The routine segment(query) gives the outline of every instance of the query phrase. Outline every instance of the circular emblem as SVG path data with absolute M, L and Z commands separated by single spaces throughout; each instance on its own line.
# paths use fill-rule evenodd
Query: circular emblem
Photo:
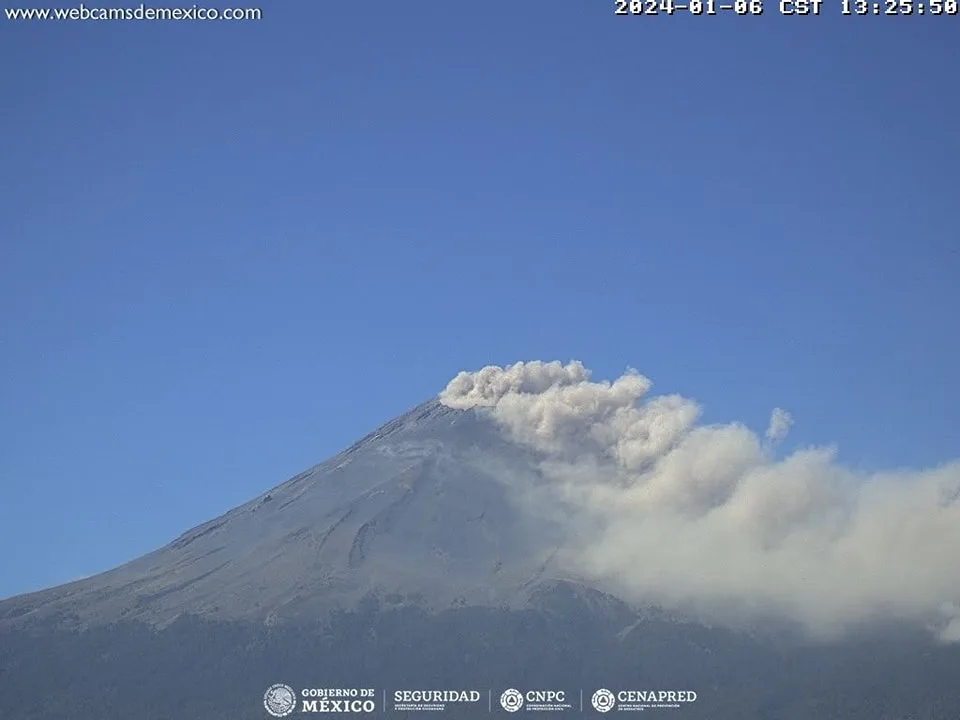
M 286 684 L 278 683 L 269 687 L 264 696 L 263 703 L 267 713 L 274 717 L 284 717 L 292 713 L 296 707 L 296 692 Z
M 615 696 L 611 691 L 604 688 L 601 688 L 594 693 L 591 700 L 592 704 L 596 711 L 603 713 L 605 713 L 613 709 L 615 705 Z
M 501 696 L 500 701 L 502 707 L 509 712 L 517 712 L 522 708 L 524 700 L 521 692 L 515 689 L 511 688 L 505 691 Z

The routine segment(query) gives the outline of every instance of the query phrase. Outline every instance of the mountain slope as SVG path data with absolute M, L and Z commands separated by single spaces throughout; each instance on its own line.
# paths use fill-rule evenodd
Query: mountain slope
M 651 607 L 637 608 L 562 570 L 557 549 L 571 536 L 560 515 L 538 505 L 542 456 L 510 441 L 481 409 L 455 410 L 432 400 L 397 418 L 338 455 L 126 565 L 82 581 L 0 602 L 0 717 L 4 720 L 90 720 L 96 718 L 264 720 L 263 691 L 279 681 L 297 688 L 375 688 L 378 717 L 412 717 L 417 713 L 391 711 L 385 700 L 394 689 L 478 689 L 496 699 L 505 688 L 562 689 L 572 698 L 588 693 L 582 717 L 601 717 L 589 708 L 590 693 L 601 687 L 623 690 L 690 689 L 698 701 L 682 708 L 648 709 L 643 714 L 715 720 L 901 720 L 905 717 L 950 720 L 960 716 L 960 646 L 933 646 L 928 635 L 914 628 L 873 631 L 830 644 L 807 644 L 790 635 L 748 633 L 694 623 Z M 511 716 L 492 703 L 457 709 L 456 718 Z
M 522 602 L 531 583 L 549 576 L 561 532 L 550 521 L 519 513 L 510 489 L 538 482 L 535 457 L 505 441 L 491 423 L 475 411 L 452 410 L 433 400 L 388 423 L 347 450 L 217 518 L 188 531 L 163 548 L 106 573 L 64 586 L 0 602 L 0 621 L 40 622 L 49 617 L 74 618 L 84 626 L 124 619 L 163 624 L 185 613 L 221 619 L 245 618 L 280 619 L 314 615 L 337 605 L 351 605 L 370 592 L 407 596 L 438 610 L 452 604 L 513 605 Z

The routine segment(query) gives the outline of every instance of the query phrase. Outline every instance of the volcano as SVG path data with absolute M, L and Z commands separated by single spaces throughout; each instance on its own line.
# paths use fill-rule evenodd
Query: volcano
M 130 619 L 161 626 L 186 613 L 209 619 L 274 621 L 310 618 L 337 607 L 353 607 L 362 598 L 374 595 L 414 602 L 436 611 L 454 605 L 523 606 L 540 583 L 556 579 L 553 557 L 563 539 L 562 527 L 556 522 L 522 513 L 511 494 L 539 483 L 536 456 L 506 442 L 490 421 L 476 412 L 450 409 L 434 399 L 389 422 L 345 451 L 270 490 L 255 499 L 189 531 L 162 548 L 114 570 L 69 585 L 7 601 L 0 606 L 3 621 L 35 622 L 54 617 L 78 618 L 78 628 Z
M 464 407 L 435 398 L 392 420 L 341 453 L 184 534 L 158 550 L 98 576 L 0 602 L 0 719 L 61 720 L 136 717 L 146 720 L 195 717 L 236 720 L 268 718 L 263 691 L 279 682 L 299 692 L 311 688 L 367 689 L 373 694 L 367 713 L 385 717 L 437 716 L 435 712 L 392 704 L 394 690 L 427 688 L 482 700 L 445 708 L 456 717 L 488 717 L 509 712 L 498 700 L 510 689 L 560 694 L 568 701 L 553 710 L 578 717 L 602 716 L 590 703 L 596 690 L 693 693 L 696 702 L 646 704 L 645 715 L 714 719 L 885 718 L 921 717 L 946 720 L 960 716 L 960 653 L 956 645 L 934 644 L 923 628 L 890 622 L 831 642 L 810 642 L 784 622 L 735 627 L 711 623 L 691 612 L 619 594 L 617 585 L 566 561 L 579 539 L 570 529 L 578 511 L 570 497 L 554 493 L 556 454 L 507 432 L 487 406 Z M 294 715 L 343 711 L 307 704 L 292 709 Z

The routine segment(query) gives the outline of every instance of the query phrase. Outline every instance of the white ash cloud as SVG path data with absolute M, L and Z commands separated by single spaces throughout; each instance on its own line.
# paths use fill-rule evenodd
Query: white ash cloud
M 793 423 L 793 418 L 788 412 L 780 408 L 775 408 L 772 412 L 770 420 L 765 435 L 767 441 L 773 444 L 778 444 L 786 438 Z
M 698 404 L 676 395 L 647 397 L 652 383 L 632 369 L 613 382 L 594 382 L 582 363 L 532 362 L 460 373 L 439 396 L 442 403 L 455 409 L 482 408 L 515 441 L 543 453 L 543 471 L 552 480 L 549 499 L 577 509 L 570 519 L 570 542 L 562 555 L 570 570 L 590 576 L 630 599 L 707 612 L 719 609 L 773 613 L 800 623 L 813 634 L 830 638 L 863 621 L 911 620 L 933 627 L 943 642 L 960 642 L 960 460 L 931 469 L 865 474 L 843 467 L 832 448 L 807 448 L 777 460 L 771 448 L 784 439 L 793 421 L 788 412 L 775 408 L 763 439 L 742 424 L 702 425 Z

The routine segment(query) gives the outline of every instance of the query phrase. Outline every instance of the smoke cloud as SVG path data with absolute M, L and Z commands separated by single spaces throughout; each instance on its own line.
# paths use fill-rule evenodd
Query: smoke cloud
M 780 408 L 775 408 L 772 413 L 765 436 L 768 442 L 772 444 L 779 444 L 787 435 L 793 423 L 792 416 L 786 411 Z
M 548 487 L 536 502 L 567 508 L 569 542 L 559 556 L 570 571 L 592 579 L 628 599 L 703 613 L 770 614 L 795 621 L 817 637 L 832 638 L 860 623 L 903 619 L 931 627 L 943 642 L 960 642 L 960 461 L 924 470 L 863 474 L 841 466 L 833 448 L 807 448 L 778 460 L 772 450 L 786 435 L 793 421 L 785 410 L 774 409 L 763 442 L 755 432 L 740 424 L 702 425 L 697 403 L 676 395 L 648 397 L 651 381 L 631 369 L 612 382 L 594 382 L 582 363 L 532 362 L 459 373 L 439 396 L 445 406 L 488 413 L 513 441 L 540 452 Z

